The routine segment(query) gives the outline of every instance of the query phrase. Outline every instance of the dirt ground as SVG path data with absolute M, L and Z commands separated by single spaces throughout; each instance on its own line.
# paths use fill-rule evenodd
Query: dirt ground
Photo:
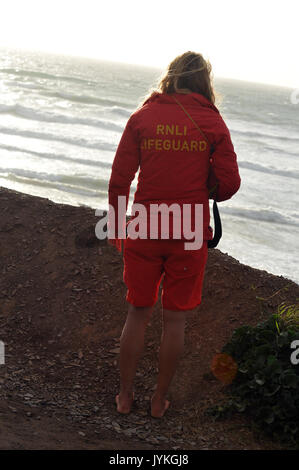
M 247 418 L 241 415 L 222 421 L 215 421 L 205 413 L 206 408 L 224 399 L 225 387 L 211 373 L 210 365 L 213 358 L 230 338 L 234 329 L 245 324 L 255 325 L 276 309 L 281 302 L 295 303 L 299 296 L 299 286 L 291 281 L 244 265 L 218 250 L 210 250 L 203 290 L 203 302 L 195 313 L 189 316 L 186 331 L 185 350 L 169 394 L 171 406 L 162 420 L 152 419 L 149 413 L 149 403 L 157 375 L 157 356 L 161 333 L 160 301 L 155 307 L 153 317 L 147 329 L 145 351 L 138 368 L 135 387 L 136 401 L 130 415 L 117 414 L 114 400 L 119 384 L 118 365 L 119 339 L 126 316 L 125 287 L 122 278 L 122 257 L 113 247 L 95 238 L 94 229 L 98 220 L 93 209 L 56 204 L 48 200 L 0 188 L 0 272 L 0 338 L 5 344 L 5 364 L 0 366 L 0 449 L 164 449 L 201 449 L 218 450 L 282 449 L 279 445 L 261 435 L 254 434 Z M 261 302 L 257 297 L 268 299 Z

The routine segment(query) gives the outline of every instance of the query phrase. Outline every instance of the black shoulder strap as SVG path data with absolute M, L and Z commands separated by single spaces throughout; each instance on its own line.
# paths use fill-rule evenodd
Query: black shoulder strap
M 222 227 L 221 220 L 217 204 L 217 203 L 214 199 L 213 205 L 214 227 L 214 235 L 212 240 L 208 240 L 208 248 L 215 248 L 218 244 L 222 236 Z M 212 144 L 211 144 L 206 136 L 200 128 L 180 102 L 177 100 L 175 96 L 173 96 L 173 97 L 175 101 L 182 109 L 202 135 L 210 147 L 210 154 L 212 154 L 214 150 L 214 148 Z M 216 188 L 216 186 L 211 189 L 210 191 L 210 195 Z
M 209 240 L 208 241 L 208 248 L 215 248 L 218 244 L 222 236 L 222 227 L 221 220 L 217 204 L 217 203 L 214 199 L 213 206 L 214 226 L 214 234 L 213 239 Z

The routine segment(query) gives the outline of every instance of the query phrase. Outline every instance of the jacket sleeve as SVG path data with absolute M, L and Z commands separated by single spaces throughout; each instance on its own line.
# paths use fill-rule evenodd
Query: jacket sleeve
M 210 184 L 217 183 L 217 188 L 215 194 L 212 198 L 219 202 L 230 199 L 239 189 L 241 182 L 237 161 L 237 157 L 232 143 L 229 130 L 220 115 L 220 121 L 217 125 L 217 130 L 213 146 L 215 147 L 210 160 L 211 164 Z
M 111 229 L 113 223 L 114 223 L 115 233 L 115 238 L 118 238 L 118 228 L 121 223 L 124 228 L 126 218 L 126 214 L 122 212 L 118 215 L 118 196 L 125 196 L 125 211 L 127 210 L 131 183 L 132 182 L 139 167 L 140 157 L 140 149 L 138 135 L 134 129 L 132 123 L 131 117 L 128 121 L 121 138 L 113 161 L 111 174 L 109 182 L 108 195 L 109 202 L 108 223 Z M 115 210 L 113 215 L 110 206 Z

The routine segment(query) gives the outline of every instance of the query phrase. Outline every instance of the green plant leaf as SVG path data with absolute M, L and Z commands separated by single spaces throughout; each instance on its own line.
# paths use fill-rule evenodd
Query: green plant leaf
M 267 320 L 254 327 L 246 325 L 237 329 L 233 333 L 230 341 L 224 346 L 223 351 L 231 354 L 238 364 L 238 372 L 230 388 L 232 395 L 227 406 L 220 411 L 223 416 L 225 409 L 245 413 L 252 418 L 253 425 L 261 429 L 269 435 L 287 443 L 291 441 L 299 447 L 299 366 L 291 365 L 290 356 L 292 351 L 290 347 L 291 342 L 299 338 L 299 306 L 290 306 L 286 304 L 279 307 L 276 314 L 269 316 Z

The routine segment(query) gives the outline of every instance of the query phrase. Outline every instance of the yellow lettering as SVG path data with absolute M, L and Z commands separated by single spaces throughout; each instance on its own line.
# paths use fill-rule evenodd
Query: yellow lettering
M 166 150 L 170 150 L 171 145 L 171 141 L 169 140 L 164 140 L 163 143 L 163 149 Z
M 174 135 L 174 125 L 166 125 L 166 135 L 170 134 L 173 135 Z
M 148 139 L 148 149 L 150 149 L 154 144 L 154 139 Z
M 161 134 L 164 135 L 164 125 L 159 124 L 158 126 L 157 124 L 157 128 L 156 133 L 157 135 Z
M 200 141 L 192 140 L 189 142 L 188 140 L 172 139 L 155 139 L 151 138 L 147 139 L 146 138 L 141 141 L 141 150 L 149 150 L 154 149 L 157 151 L 166 150 L 194 152 L 201 151 L 205 151 L 207 148 L 207 141 Z M 173 130 L 175 132 L 177 132 L 176 126 L 172 129 L 170 126 L 166 125 L 166 129 L 162 129 L 163 125 L 157 125 L 157 132 L 162 133 L 162 131 L 166 133 Z M 186 126 L 184 126 L 184 131 L 179 135 L 184 135 Z
M 197 141 L 191 141 L 190 146 L 190 150 L 193 151 L 197 152 L 198 150 L 198 145 Z
M 184 134 L 186 137 L 187 133 L 187 126 L 184 126 Z
M 207 145 L 206 141 L 200 141 L 199 144 L 199 150 L 201 151 L 205 151 L 207 147 Z
M 178 135 L 184 135 L 179 131 L 179 127 L 177 124 L 175 127 L 175 134 Z
M 185 150 L 189 152 L 189 148 L 188 144 L 186 140 L 185 141 L 184 139 L 183 144 L 181 148 L 182 151 Z
M 172 148 L 175 152 L 176 151 L 180 150 L 180 146 L 181 142 L 182 141 L 178 140 L 178 144 L 176 148 L 175 143 L 177 142 L 174 140 L 172 140 Z
M 158 150 L 162 150 L 161 146 L 162 142 L 162 139 L 155 139 L 155 149 Z

